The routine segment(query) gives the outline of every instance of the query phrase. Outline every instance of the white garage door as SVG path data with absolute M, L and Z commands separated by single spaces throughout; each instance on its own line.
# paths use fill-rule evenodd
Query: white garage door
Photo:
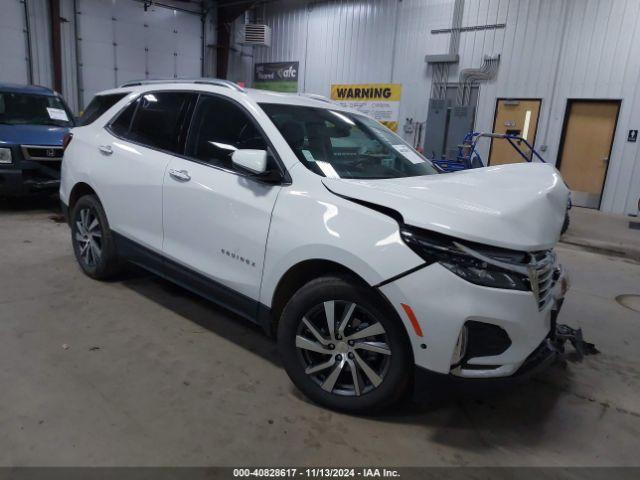
M 27 55 L 27 44 L 25 30 L 24 4 L 19 0 L 4 0 L 2 3 L 2 10 L 0 16 L 0 82 L 25 84 L 29 83 L 28 78 Z
M 78 36 L 81 90 L 84 107 L 96 92 L 118 86 L 127 81 L 139 79 L 154 78 L 201 77 L 202 25 L 200 16 L 152 5 L 145 13 L 142 3 L 131 0 L 78 0 Z

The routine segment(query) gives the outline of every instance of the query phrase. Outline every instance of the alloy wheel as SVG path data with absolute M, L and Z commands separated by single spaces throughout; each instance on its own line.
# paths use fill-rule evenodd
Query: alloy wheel
M 97 215 L 90 208 L 84 208 L 79 211 L 79 218 L 75 224 L 76 228 L 75 237 L 78 247 L 79 255 L 87 267 L 94 267 L 99 262 L 102 255 L 102 230 Z
M 354 302 L 331 300 L 312 307 L 301 319 L 295 339 L 297 352 L 305 372 L 326 392 L 344 396 L 360 396 L 373 390 L 381 385 L 389 368 L 392 353 L 385 329 L 381 323 L 363 307 Z

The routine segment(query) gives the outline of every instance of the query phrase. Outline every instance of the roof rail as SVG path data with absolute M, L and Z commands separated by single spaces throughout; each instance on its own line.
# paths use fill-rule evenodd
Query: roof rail
M 135 80 L 127 82 L 121 85 L 120 88 L 145 85 L 172 83 L 186 83 L 203 84 L 219 86 L 229 88 L 241 92 L 247 91 L 239 85 L 229 80 L 224 79 L 210 78 L 182 79 L 176 78 L 174 79 L 151 79 Z
M 322 95 L 311 93 L 301 93 L 298 95 L 302 96 L 319 101 L 327 103 L 335 103 L 334 101 Z

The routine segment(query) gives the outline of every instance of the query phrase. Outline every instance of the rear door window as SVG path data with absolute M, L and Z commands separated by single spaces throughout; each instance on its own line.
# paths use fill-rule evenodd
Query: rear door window
M 119 93 L 102 95 L 98 95 L 94 97 L 87 107 L 82 113 L 77 123 L 78 126 L 83 126 L 91 124 L 110 108 L 127 95 L 127 91 L 122 93 Z
M 117 115 L 115 119 L 111 122 L 108 128 L 112 133 L 119 137 L 123 138 L 127 138 L 129 134 L 130 129 L 134 114 L 137 108 L 139 99 L 136 99 Z
M 128 131 L 120 134 L 124 138 L 148 147 L 176 153 L 182 153 L 190 116 L 192 109 L 195 104 L 198 94 L 191 92 L 150 92 L 144 94 L 140 97 Z M 122 124 L 122 129 L 126 128 L 126 109 L 120 117 L 111 126 L 114 133 L 118 132 L 118 124 Z

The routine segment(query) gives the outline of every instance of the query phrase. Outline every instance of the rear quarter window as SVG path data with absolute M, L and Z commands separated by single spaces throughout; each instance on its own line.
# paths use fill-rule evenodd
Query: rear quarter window
M 78 126 L 83 126 L 91 124 L 105 112 L 128 94 L 128 92 L 121 92 L 123 93 L 118 93 L 103 95 L 98 95 L 94 97 L 87 107 L 82 113 L 77 123 Z

